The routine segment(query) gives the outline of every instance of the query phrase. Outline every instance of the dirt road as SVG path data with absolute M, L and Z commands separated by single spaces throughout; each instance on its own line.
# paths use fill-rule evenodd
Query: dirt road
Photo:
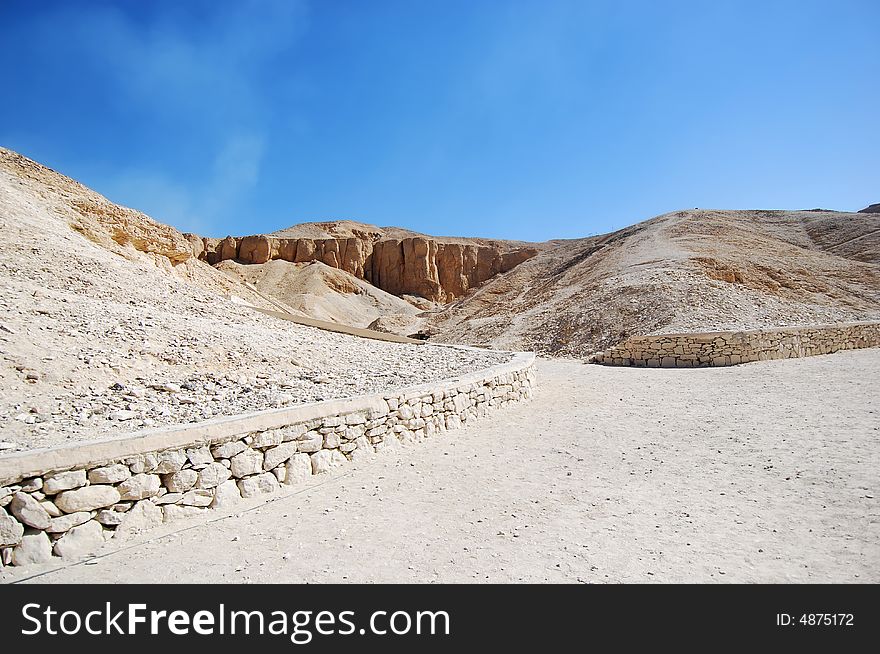
M 880 349 L 724 368 L 685 370 L 608 368 L 561 360 L 539 362 L 539 387 L 534 400 L 501 412 L 479 424 L 321 478 L 270 502 L 244 504 L 236 515 L 211 514 L 170 525 L 123 544 L 108 543 L 100 559 L 56 569 L 38 566 L 0 573 L 0 580 L 46 582 L 472 582 L 880 582 L 880 505 L 877 498 L 880 471 Z

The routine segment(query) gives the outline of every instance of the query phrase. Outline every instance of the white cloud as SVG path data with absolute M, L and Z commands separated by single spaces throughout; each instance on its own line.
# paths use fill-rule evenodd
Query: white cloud
M 102 190 L 110 199 L 143 211 L 159 221 L 172 224 L 179 229 L 206 235 L 217 234 L 217 217 L 222 216 L 258 184 L 264 149 L 264 139 L 258 135 L 241 133 L 228 137 L 214 155 L 210 166 L 211 172 L 203 183 L 183 183 L 175 181 L 164 172 L 133 167 L 123 169 L 106 181 Z
M 269 138 L 269 123 L 273 109 L 262 89 L 260 75 L 272 59 L 294 44 L 306 26 L 305 3 L 291 0 L 252 0 L 245 2 L 150 3 L 151 15 L 137 19 L 116 7 L 80 8 L 66 16 L 73 37 L 101 68 L 123 107 L 132 107 L 155 127 L 166 129 L 171 138 L 187 139 L 182 149 L 203 150 L 203 161 L 183 181 L 173 178 L 161 164 L 133 161 L 120 167 L 101 187 L 111 198 L 147 212 L 157 219 L 191 231 L 213 232 L 243 196 L 259 183 L 261 165 Z M 158 142 L 156 147 L 169 150 L 150 158 L 161 161 L 175 156 L 172 144 Z

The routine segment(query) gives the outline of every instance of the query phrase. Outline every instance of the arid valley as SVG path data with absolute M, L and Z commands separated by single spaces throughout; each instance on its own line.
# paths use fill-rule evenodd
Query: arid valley
M 880 358 L 880 213 L 821 210 L 681 210 L 604 235 L 538 243 L 436 236 L 349 221 L 303 223 L 275 233 L 209 238 L 178 231 L 8 149 L 0 151 L 0 284 L 0 580 L 165 582 L 466 581 L 537 582 L 880 582 L 880 509 L 877 498 Z

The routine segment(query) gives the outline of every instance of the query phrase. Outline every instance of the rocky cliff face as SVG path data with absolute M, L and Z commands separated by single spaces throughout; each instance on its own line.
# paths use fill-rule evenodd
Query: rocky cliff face
M 499 273 L 507 271 L 538 253 L 537 247 L 499 242 L 467 242 L 463 239 L 445 240 L 422 236 L 387 238 L 377 232 L 364 233 L 357 236 L 337 238 L 286 238 L 262 235 L 216 239 L 188 235 L 195 256 L 213 265 L 231 259 L 246 264 L 260 264 L 277 259 L 295 262 L 320 261 L 329 266 L 343 270 L 395 295 L 410 294 L 441 302 L 449 302 Z

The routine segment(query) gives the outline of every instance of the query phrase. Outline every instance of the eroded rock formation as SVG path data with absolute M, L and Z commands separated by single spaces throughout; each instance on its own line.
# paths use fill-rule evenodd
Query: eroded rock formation
M 356 237 L 332 238 L 284 238 L 262 235 L 202 239 L 188 235 L 193 244 L 193 255 L 213 265 L 228 259 L 248 264 L 260 264 L 279 259 L 297 263 L 315 261 L 343 270 L 395 295 L 412 294 L 434 301 L 449 302 L 499 273 L 507 271 L 539 252 L 536 247 L 507 245 L 497 241 L 490 244 L 448 241 L 422 236 L 387 238 L 374 233 Z

